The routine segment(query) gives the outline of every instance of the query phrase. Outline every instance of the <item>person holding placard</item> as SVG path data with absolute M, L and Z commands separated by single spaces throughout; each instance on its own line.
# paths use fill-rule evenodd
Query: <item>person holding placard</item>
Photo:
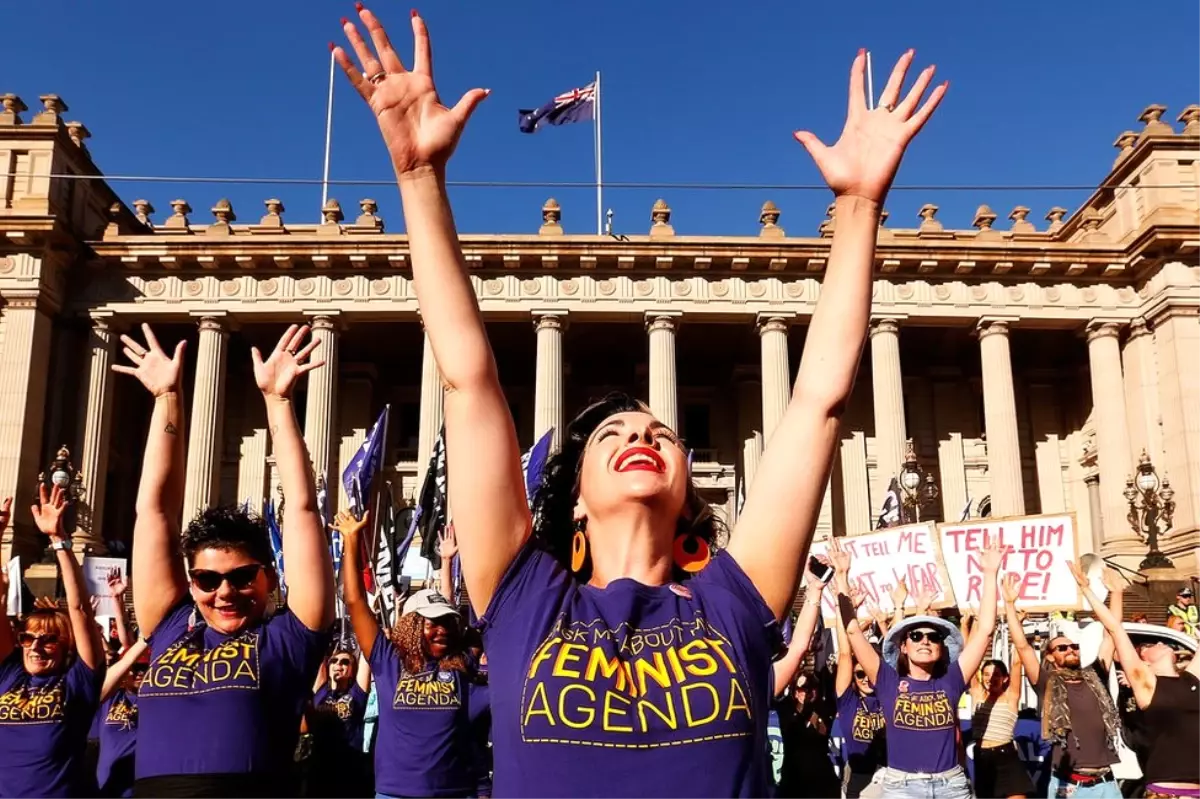
M 1176 666 L 1177 654 L 1164 640 L 1134 644 L 1117 616 L 1094 594 L 1088 577 L 1078 565 L 1071 563 L 1070 568 L 1085 597 L 1092 606 L 1095 614 L 1113 640 L 1116 652 L 1139 709 L 1145 713 L 1143 728 L 1149 736 L 1144 773 L 1147 797 L 1200 797 L 1200 765 L 1197 761 L 1197 753 L 1200 749 L 1200 657 L 1193 657 L 1186 670 L 1181 673 Z
M 1081 799 L 1116 799 L 1122 795 L 1110 768 L 1121 760 L 1115 747 L 1122 729 L 1118 711 L 1106 687 L 1115 646 L 1110 634 L 1104 635 L 1095 663 L 1081 664 L 1079 643 L 1062 634 L 1052 635 L 1045 646 L 1046 660 L 1042 660 L 1026 638 L 1016 608 L 1019 588 L 1013 581 L 1006 580 L 1003 586 L 1007 624 L 1011 638 L 1028 680 L 1036 688 L 1042 717 L 1042 738 L 1052 743 L 1049 797 L 1068 794 Z M 1111 614 L 1121 618 L 1123 585 L 1113 571 L 1106 570 L 1102 578 L 1110 592 Z M 1096 599 L 1092 608 L 1103 607 L 1103 603 Z
M 970 638 L 965 642 L 957 627 L 942 618 L 924 615 L 910 617 L 893 626 L 885 639 L 882 658 L 870 644 L 859 625 L 853 605 L 849 577 L 851 556 L 838 545 L 837 539 L 830 539 L 829 556 L 835 567 L 839 612 L 846 626 L 853 653 L 874 685 L 884 711 L 888 747 L 887 766 L 878 779 L 885 797 L 900 799 L 922 799 L 935 795 L 949 799 L 969 799 L 971 792 L 967 776 L 959 762 L 957 705 L 967 685 L 964 675 L 976 673 L 989 649 L 997 615 L 997 575 L 1006 552 L 998 540 L 994 540 L 980 553 L 984 582 L 979 618 Z
M 877 771 L 886 765 L 886 723 L 879 697 L 864 667 L 854 658 L 844 619 L 837 613 L 835 620 L 838 648 L 838 659 L 835 683 L 837 714 L 843 734 L 842 750 L 844 765 L 842 780 L 842 787 L 844 799 L 857 799 L 872 782 Z M 907 588 L 900 579 L 897 592 L 893 594 L 898 616 L 902 619 L 904 600 L 907 596 Z M 860 593 L 851 598 L 856 606 L 866 598 Z M 877 618 L 883 636 L 887 636 L 888 626 Z

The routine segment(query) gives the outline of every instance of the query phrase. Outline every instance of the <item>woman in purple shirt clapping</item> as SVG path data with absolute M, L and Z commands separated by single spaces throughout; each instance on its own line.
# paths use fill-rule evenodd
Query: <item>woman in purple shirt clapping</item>
M 496 796 L 765 795 L 768 789 L 766 722 L 779 620 L 793 603 L 868 328 L 875 245 L 882 205 L 908 143 L 932 114 L 946 89 L 939 85 L 922 105 L 934 71 L 926 68 L 906 95 L 901 90 L 914 54 L 901 56 L 874 111 L 866 103 L 864 50 L 852 63 L 847 121 L 837 143 L 827 147 L 806 131 L 794 134 L 814 159 L 835 197 L 838 220 L 822 288 L 789 406 L 773 433 L 727 549 L 715 554 L 723 531 L 691 479 L 686 450 L 675 431 L 647 405 L 620 394 L 591 405 L 562 431 L 560 450 L 546 465 L 534 508 L 528 502 L 516 431 L 457 235 L 447 195 L 446 166 L 470 115 L 489 92 L 472 89 L 452 108 L 442 104 L 434 87 L 430 39 L 423 19 L 413 11 L 414 59 L 405 64 L 374 14 L 358 6 L 374 50 L 352 22 L 342 24 L 359 63 L 338 47 L 333 54 L 378 122 L 400 187 L 414 283 L 425 328 L 446 389 L 444 406 L 449 502 L 454 512 L 464 579 L 481 627 L 490 664 Z M 674 324 L 666 314 L 648 320 L 652 331 Z M 644 357 L 641 349 L 613 356 L 630 360 Z
M 885 637 L 882 659 L 861 631 L 850 596 L 850 555 L 831 537 L 828 556 L 834 565 L 839 609 L 856 659 L 873 685 L 883 709 L 886 726 L 887 767 L 875 777 L 882 785 L 884 796 L 899 799 L 966 799 L 971 795 L 969 782 L 958 758 L 958 703 L 967 686 L 964 674 L 975 674 L 990 648 L 997 615 L 997 577 L 1005 552 L 998 540 L 983 550 L 980 556 L 984 582 L 978 620 L 965 644 L 958 627 L 937 616 L 917 615 L 896 623 Z

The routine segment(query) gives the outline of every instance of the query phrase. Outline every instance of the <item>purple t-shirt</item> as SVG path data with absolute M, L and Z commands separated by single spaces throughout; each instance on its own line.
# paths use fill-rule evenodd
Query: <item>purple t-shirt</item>
M 88 730 L 99 703 L 102 673 L 93 671 L 77 656 L 64 673 L 52 676 L 30 676 L 23 667 L 23 650 L 18 647 L 0 665 L 0 797 L 57 797 L 86 795 L 94 786 L 85 766 L 84 755 Z
M 515 558 L 481 622 L 489 664 L 496 796 L 765 796 L 769 787 L 767 720 L 773 655 L 780 640 L 777 621 L 751 582 L 730 556 L 719 553 L 702 572 L 683 585 L 647 586 L 630 579 L 615 580 L 603 589 L 580 584 L 554 559 L 531 543 Z
M 879 697 L 875 694 L 861 695 L 853 685 L 837 698 L 837 714 L 843 735 L 842 755 L 851 771 L 862 774 L 870 774 L 886 764 L 885 729 L 885 718 Z
M 102 704 L 98 716 L 101 720 L 99 731 L 100 748 L 97 766 L 97 780 L 102 796 L 132 796 L 134 772 L 134 761 L 138 724 L 138 697 L 136 693 L 119 689 Z
M 169 775 L 266 774 L 290 771 L 299 732 L 300 719 L 330 636 L 309 630 L 287 609 L 258 625 L 230 637 L 201 624 L 194 630 L 188 628 L 192 605 L 185 601 L 163 619 L 148 640 L 151 663 L 139 690 L 139 730 L 136 766 L 137 779 Z
M 956 661 L 950 664 L 946 674 L 932 680 L 921 680 L 900 676 L 894 667 L 881 660 L 876 682 L 876 693 L 881 700 L 887 725 L 886 729 L 888 766 L 904 772 L 939 773 L 959 765 L 957 741 L 958 720 L 957 709 L 966 684 L 960 667 Z
M 364 732 L 364 720 L 368 696 L 353 679 L 346 691 L 336 691 L 327 683 L 320 688 L 313 697 L 313 711 L 310 717 L 310 731 L 318 741 L 317 746 L 329 746 L 335 751 L 347 748 L 358 752 L 362 752 Z
M 456 671 L 441 671 L 433 664 L 419 674 L 410 674 L 403 669 L 399 652 L 381 630 L 375 640 L 369 662 L 379 690 L 379 715 L 375 757 L 375 786 L 378 793 L 391 796 L 430 797 L 469 796 L 475 788 L 469 715 L 469 691 L 464 675 Z

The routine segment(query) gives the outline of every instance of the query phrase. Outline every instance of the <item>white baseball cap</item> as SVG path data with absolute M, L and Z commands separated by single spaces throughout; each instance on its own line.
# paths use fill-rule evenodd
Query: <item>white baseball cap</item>
M 416 592 L 405 601 L 402 611 L 402 616 L 414 612 L 428 619 L 434 619 L 459 615 L 457 608 L 450 603 L 441 593 L 433 589 L 423 589 Z

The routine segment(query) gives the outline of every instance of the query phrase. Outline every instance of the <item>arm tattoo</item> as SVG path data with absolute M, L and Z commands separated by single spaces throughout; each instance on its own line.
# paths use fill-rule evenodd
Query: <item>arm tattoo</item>
M 272 438 L 275 438 L 277 434 L 279 429 L 279 425 L 277 424 L 271 426 L 269 431 Z
M 165 432 L 169 435 L 177 435 L 178 431 L 175 425 L 171 422 L 167 422 L 165 429 Z

